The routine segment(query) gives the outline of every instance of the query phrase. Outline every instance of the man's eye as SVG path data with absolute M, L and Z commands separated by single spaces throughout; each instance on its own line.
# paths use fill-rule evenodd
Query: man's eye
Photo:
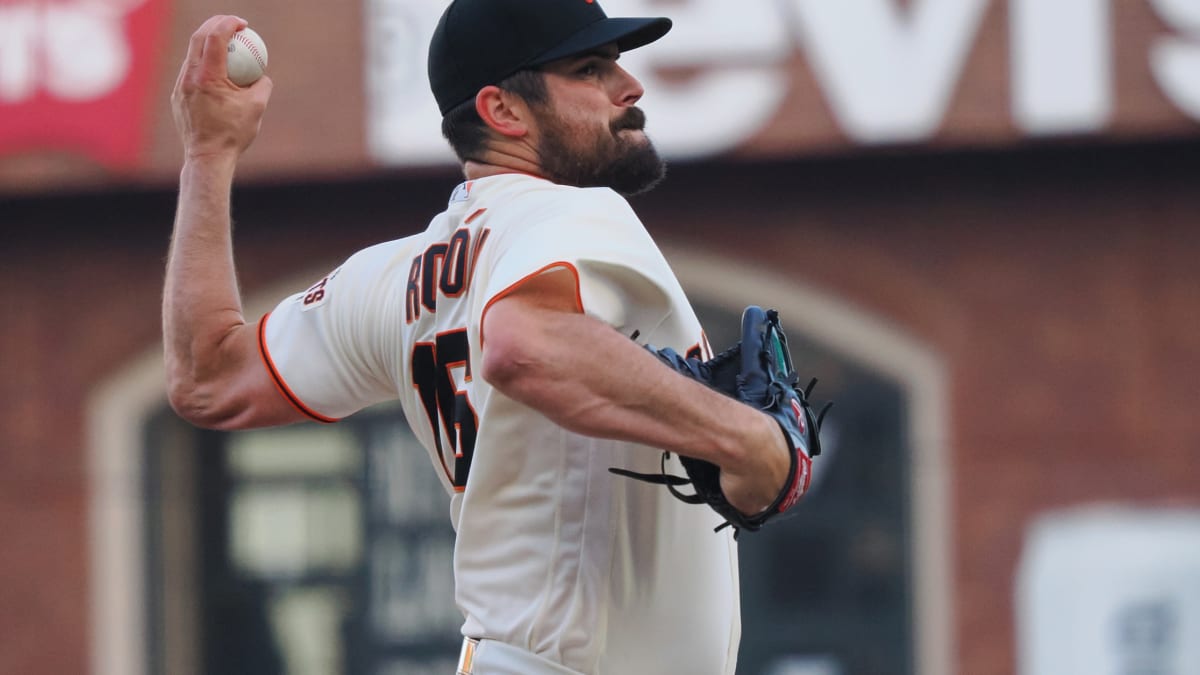
M 588 64 L 583 66 L 578 70 L 578 74 L 582 76 L 591 76 L 596 75 L 599 71 L 598 67 L 594 64 Z

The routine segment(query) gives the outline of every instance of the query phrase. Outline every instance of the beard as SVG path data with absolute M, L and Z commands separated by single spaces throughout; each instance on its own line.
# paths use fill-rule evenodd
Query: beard
M 540 150 L 541 169 L 549 179 L 556 183 L 581 187 L 608 187 L 624 196 L 631 196 L 649 191 L 665 178 L 666 166 L 648 137 L 633 138 L 620 134 L 625 129 L 641 131 L 645 123 L 645 115 L 639 108 L 631 107 L 623 115 L 610 124 L 606 134 L 592 132 L 572 125 L 550 114 L 539 114 L 538 124 L 542 130 Z

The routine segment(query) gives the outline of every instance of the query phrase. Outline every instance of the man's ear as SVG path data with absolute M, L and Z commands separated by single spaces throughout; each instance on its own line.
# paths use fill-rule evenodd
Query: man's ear
M 482 88 L 477 94 L 475 100 L 476 111 L 485 124 L 504 136 L 516 138 L 524 136 L 529 133 L 530 110 L 521 97 L 492 85 Z

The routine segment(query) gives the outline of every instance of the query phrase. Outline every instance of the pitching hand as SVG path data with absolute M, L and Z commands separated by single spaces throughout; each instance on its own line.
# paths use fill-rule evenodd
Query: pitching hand
M 172 106 L 175 122 L 189 159 L 206 156 L 226 155 L 235 157 L 248 148 L 257 135 L 272 89 L 270 77 L 263 77 L 249 87 L 238 87 L 228 78 L 226 66 L 228 44 L 235 32 L 247 25 L 246 20 L 233 16 L 218 15 L 206 20 L 191 37 L 187 54 L 172 95 Z

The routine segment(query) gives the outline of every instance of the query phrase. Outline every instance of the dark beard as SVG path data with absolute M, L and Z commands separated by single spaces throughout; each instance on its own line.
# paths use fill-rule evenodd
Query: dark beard
M 642 130 L 645 122 L 644 112 L 633 106 L 610 126 L 610 135 L 597 137 L 589 144 L 577 133 L 548 114 L 539 120 L 542 131 L 540 152 L 541 168 L 548 178 L 556 183 L 581 187 L 608 187 L 625 196 L 631 196 L 649 191 L 665 178 L 666 165 L 648 138 L 640 143 L 618 135 L 624 129 Z

